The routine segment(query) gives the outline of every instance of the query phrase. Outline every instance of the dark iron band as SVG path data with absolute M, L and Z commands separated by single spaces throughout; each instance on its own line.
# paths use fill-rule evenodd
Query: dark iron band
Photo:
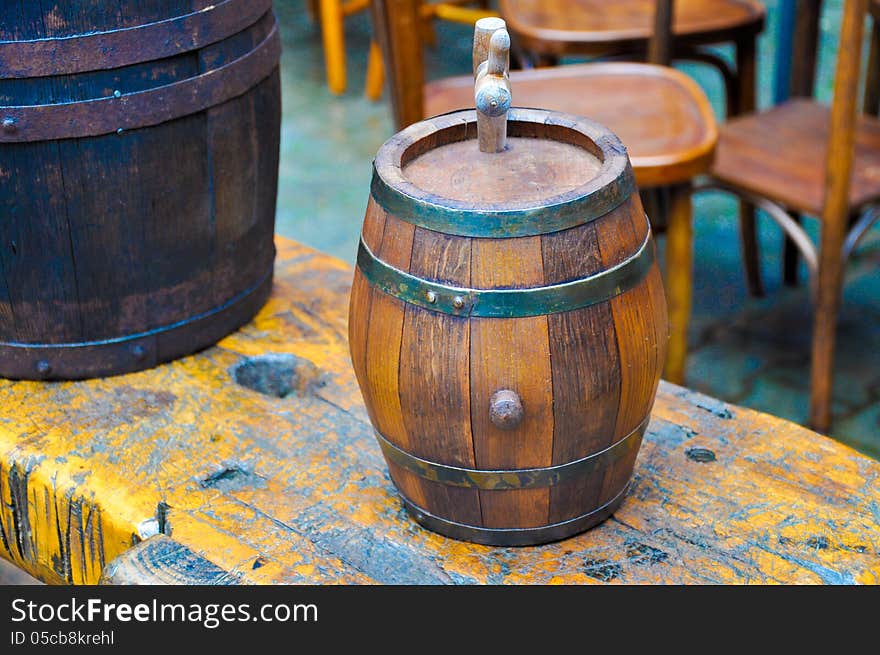
M 535 316 L 576 310 L 606 301 L 635 287 L 644 279 L 655 261 L 655 249 L 649 233 L 644 242 L 634 255 L 616 266 L 591 276 L 562 284 L 522 289 L 472 289 L 450 286 L 422 279 L 396 268 L 377 258 L 361 239 L 357 257 L 357 266 L 366 279 L 377 289 L 402 301 L 429 310 L 457 316 L 491 318 L 511 318 Z
M 221 305 L 195 316 L 144 332 L 92 342 L 51 344 L 37 343 L 0 342 L 0 377 L 30 380 L 66 380 L 108 376 L 142 370 L 173 359 L 196 352 L 215 343 L 252 319 L 267 301 L 272 289 L 274 267 L 270 267 L 258 281 Z
M 214 5 L 182 16 L 131 27 L 72 36 L 19 41 L 0 41 L 0 78 L 28 78 L 70 74 L 115 68 L 165 58 L 204 47 L 238 33 L 253 24 L 271 8 L 272 0 L 223 0 Z
M 374 167 L 371 188 L 372 198 L 385 210 L 399 219 L 423 228 L 438 232 L 460 236 L 487 238 L 505 238 L 535 236 L 561 231 L 585 224 L 604 216 L 618 207 L 631 197 L 635 189 L 634 174 L 628 164 L 620 170 L 617 178 L 585 195 L 559 204 L 525 209 L 502 210 L 458 208 L 436 204 L 406 194 L 386 183 Z
M 147 90 L 85 101 L 48 105 L 0 107 L 0 142 L 27 142 L 95 136 L 156 125 L 205 110 L 242 95 L 268 76 L 277 68 L 281 50 L 280 36 L 276 22 L 272 30 L 262 42 L 245 55 L 225 65 L 189 79 Z
M 583 478 L 601 467 L 607 467 L 638 449 L 650 419 L 650 415 L 630 433 L 612 445 L 596 453 L 575 461 L 550 467 L 506 470 L 485 470 L 469 469 L 441 464 L 422 459 L 400 449 L 376 431 L 376 436 L 385 457 L 394 464 L 426 480 L 451 486 L 484 490 L 505 490 L 546 488 Z
M 514 528 L 508 529 L 488 528 L 463 524 L 436 516 L 417 506 L 407 499 L 401 496 L 405 508 L 415 521 L 427 529 L 458 540 L 493 546 L 528 546 L 548 543 L 561 540 L 584 531 L 605 520 L 615 512 L 625 498 L 629 485 L 628 483 L 617 495 L 604 505 L 588 513 L 566 521 L 545 526 L 530 528 Z

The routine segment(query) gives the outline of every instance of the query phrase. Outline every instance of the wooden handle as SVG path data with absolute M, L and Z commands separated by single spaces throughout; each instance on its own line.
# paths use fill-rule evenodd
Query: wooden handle
M 490 17 L 477 20 L 475 24 L 475 29 L 473 51 L 473 72 L 476 79 L 480 66 L 488 59 L 489 53 L 489 45 L 492 35 L 500 29 L 506 29 L 506 24 L 503 19 L 496 17 Z
M 511 41 L 503 20 L 499 18 L 486 18 L 477 21 L 475 28 L 474 47 L 475 91 L 475 103 L 477 111 L 478 142 L 481 152 L 496 153 L 505 150 L 507 143 L 507 113 L 511 105 L 512 98 L 509 80 L 509 56 Z

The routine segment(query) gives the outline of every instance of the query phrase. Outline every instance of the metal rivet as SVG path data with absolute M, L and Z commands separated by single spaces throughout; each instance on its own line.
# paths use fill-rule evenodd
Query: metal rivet
M 117 129 L 116 132 L 117 135 L 122 135 L 124 131 L 124 129 L 120 127 L 120 128 Z
M 146 351 L 143 346 L 139 345 L 133 345 L 130 350 L 133 356 L 138 360 L 143 360 L 146 354 Z
M 8 134 L 11 134 L 17 131 L 16 123 L 15 119 L 8 117 L 3 120 L 2 125 L 3 131 Z
M 42 375 L 48 374 L 52 370 L 50 365 L 48 361 L 44 360 L 40 360 L 36 363 L 35 368 L 38 373 Z
M 463 297 L 459 296 L 455 296 L 453 299 L 452 303 L 454 308 L 459 309 L 463 308 L 465 303 Z
M 428 302 L 432 304 L 436 303 L 437 299 L 437 297 L 436 293 L 432 291 L 428 291 L 426 294 L 426 298 Z
M 121 91 L 119 90 L 114 90 L 113 95 L 116 98 L 120 98 L 122 95 Z

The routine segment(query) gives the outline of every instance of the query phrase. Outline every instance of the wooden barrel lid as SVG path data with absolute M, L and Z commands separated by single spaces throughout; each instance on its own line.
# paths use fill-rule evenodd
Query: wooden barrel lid
M 564 230 L 603 216 L 624 202 L 634 190 L 634 181 L 626 150 L 618 138 L 605 127 L 584 118 L 547 110 L 511 108 L 508 118 L 508 148 L 498 153 L 481 153 L 477 143 L 477 111 L 467 110 L 438 116 L 410 126 L 387 141 L 377 153 L 372 190 L 373 199 L 385 209 L 421 227 L 462 236 L 497 238 L 535 235 Z
M 429 150 L 403 166 L 403 175 L 415 185 L 433 195 L 468 202 L 513 203 L 536 202 L 566 193 L 595 178 L 601 167 L 601 161 L 591 152 L 577 145 L 546 139 L 515 137 L 508 139 L 506 150 L 500 153 L 486 153 L 479 150 L 475 140 L 458 141 Z

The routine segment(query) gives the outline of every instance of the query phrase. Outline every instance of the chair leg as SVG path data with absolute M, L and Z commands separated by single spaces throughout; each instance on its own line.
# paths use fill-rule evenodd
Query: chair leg
M 880 20 L 874 18 L 872 27 L 869 60 L 865 89 L 864 112 L 871 115 L 877 116 L 880 111 Z
M 665 281 L 670 327 L 670 337 L 664 373 L 664 378 L 676 384 L 684 384 L 686 367 L 688 336 L 688 330 L 692 306 L 693 282 L 693 228 L 692 219 L 691 188 L 689 184 L 682 184 L 670 188 L 670 204 L 666 237 L 666 268 Z
M 757 234 L 757 223 L 756 210 L 754 206 L 744 201 L 739 201 L 739 217 L 742 254 L 745 270 L 748 290 L 750 295 L 754 297 L 764 297 L 764 291 L 760 266 L 760 247 Z
M 810 424 L 813 429 L 827 434 L 831 426 L 831 402 L 833 382 L 833 366 L 836 341 L 836 331 L 841 295 L 842 275 L 839 257 L 836 270 L 828 270 L 832 267 L 820 267 L 815 306 L 814 327 L 812 350 Z
M 365 88 L 365 94 L 368 99 L 372 101 L 378 101 L 382 95 L 384 83 L 384 64 L 380 47 L 376 41 L 372 41 L 370 47 Z
M 331 93 L 338 95 L 344 93 L 347 85 L 346 72 L 343 13 L 341 0 L 320 0 L 321 22 L 325 59 L 327 83 Z
M 742 252 L 749 293 L 755 297 L 762 297 L 764 292 L 760 266 L 760 252 L 757 231 L 756 211 L 753 205 L 740 201 L 739 211 Z M 756 106 L 756 36 L 751 36 L 740 40 L 736 44 L 737 90 L 734 110 L 736 114 L 746 114 L 754 111 Z
M 757 51 L 756 36 L 752 36 L 739 40 L 736 44 L 736 63 L 738 86 L 736 108 L 737 114 L 746 114 L 754 111 L 756 107 L 756 63 Z
M 799 284 L 799 270 L 800 254 L 794 243 L 790 238 L 786 237 L 784 242 L 783 265 L 783 280 L 785 285 L 796 288 Z M 801 224 L 802 218 L 800 214 L 793 214 L 793 218 L 797 224 Z
M 535 68 L 550 67 L 554 67 L 559 65 L 559 57 L 551 54 L 535 53 L 531 53 L 531 59 Z
M 318 21 L 319 11 L 319 0 L 306 0 L 306 7 L 307 11 L 310 21 L 314 23 Z

